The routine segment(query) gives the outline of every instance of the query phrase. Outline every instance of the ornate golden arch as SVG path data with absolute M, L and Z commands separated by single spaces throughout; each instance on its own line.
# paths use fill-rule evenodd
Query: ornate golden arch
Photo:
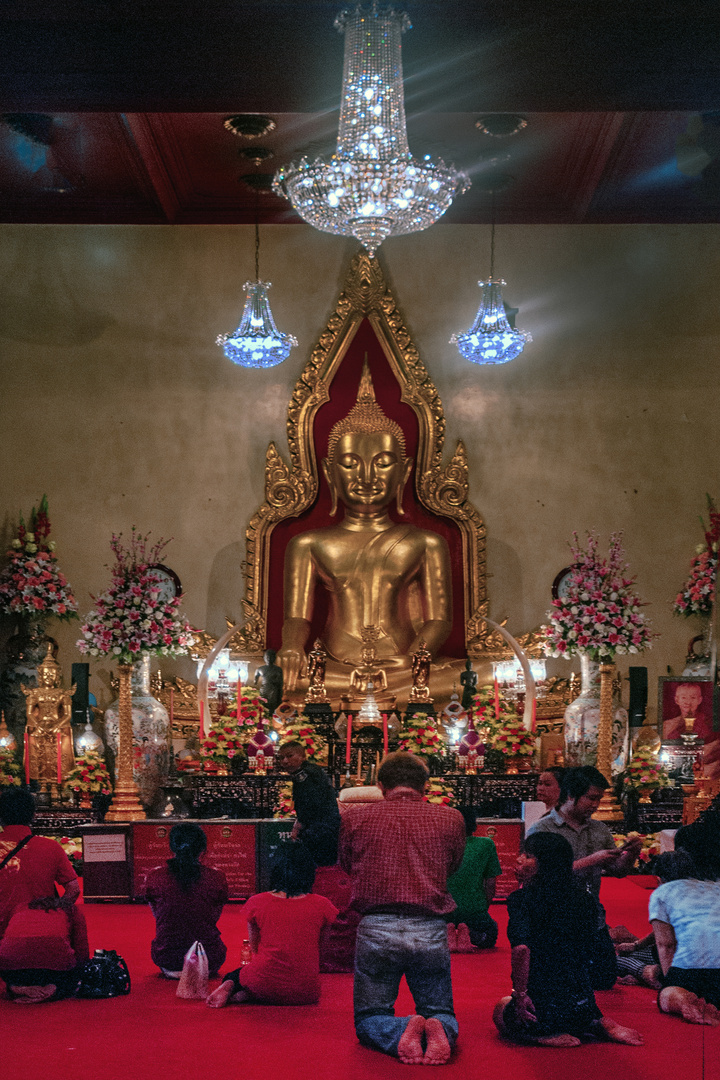
M 249 656 L 261 655 L 265 648 L 270 538 L 274 526 L 283 519 L 299 515 L 313 504 L 318 494 L 318 470 L 313 437 L 313 425 L 318 408 L 330 399 L 328 388 L 362 320 L 368 318 L 401 388 L 401 400 L 411 406 L 418 418 L 419 436 L 416 470 L 416 495 L 426 509 L 455 521 L 461 533 L 463 558 L 465 642 L 468 656 L 475 657 L 502 650 L 502 643 L 488 630 L 483 618 L 487 613 L 485 526 L 478 512 L 468 500 L 468 469 L 466 449 L 460 440 L 449 463 L 442 465 L 445 428 L 445 419 L 440 397 L 411 339 L 378 261 L 361 252 L 353 258 L 338 302 L 295 387 L 288 407 L 287 430 L 290 464 L 286 463 L 273 442 L 267 447 L 265 475 L 265 500 L 246 527 L 246 594 L 243 603 L 247 621 L 230 642 L 234 650 Z

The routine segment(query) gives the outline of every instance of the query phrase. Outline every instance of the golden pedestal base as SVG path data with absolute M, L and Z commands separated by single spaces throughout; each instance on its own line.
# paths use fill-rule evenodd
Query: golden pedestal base
M 594 820 L 609 821 L 619 821 L 623 820 L 624 816 L 623 812 L 611 789 L 607 789 L 603 795 L 597 811 L 593 815 Z
M 127 785 L 118 783 L 115 789 L 113 800 L 104 818 L 105 822 L 121 822 L 141 820 L 146 819 L 146 813 L 138 797 L 138 790 L 134 781 Z

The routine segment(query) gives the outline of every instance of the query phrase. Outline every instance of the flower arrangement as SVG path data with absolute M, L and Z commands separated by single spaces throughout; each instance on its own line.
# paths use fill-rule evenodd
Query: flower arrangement
M 279 748 L 285 743 L 292 741 L 297 741 L 303 744 L 307 757 L 317 761 L 327 752 L 327 745 L 325 741 L 316 731 L 310 718 L 306 714 L 302 714 L 284 727 L 280 733 Z
M 67 580 L 59 569 L 55 554 L 55 542 L 49 540 L 50 528 L 47 497 L 43 495 L 39 508 L 32 508 L 28 528 L 21 516 L 16 538 L 11 541 L 7 564 L 0 573 L 0 612 L 15 615 L 55 617 L 64 620 L 77 617 L 77 605 Z
M 242 685 L 240 697 L 240 714 L 238 718 L 237 699 L 237 688 L 229 695 L 224 705 L 223 712 L 225 716 L 232 716 L 240 726 L 245 725 L 255 728 L 260 724 L 267 724 L 266 701 L 256 688 Z
M 498 694 L 498 710 L 496 710 L 494 687 L 480 687 L 473 697 L 471 709 L 471 714 L 476 730 L 482 729 L 482 733 L 488 738 L 497 732 L 506 720 L 519 718 L 515 705 L 504 697 L 500 690 Z
M 292 782 L 288 782 L 281 785 L 278 790 L 277 801 L 273 816 L 278 819 L 291 818 L 295 816 L 295 810 L 292 795 Z
M 82 837 L 76 837 L 71 838 L 65 836 L 60 838 L 58 842 L 67 856 L 76 872 L 79 873 L 82 867 Z
M 643 794 L 648 794 L 652 791 L 673 785 L 665 767 L 657 760 L 657 756 L 650 747 L 640 746 L 634 752 L 631 760 L 624 771 L 623 778 L 623 788 L 639 791 Z
M 89 750 L 84 755 L 78 756 L 75 767 L 69 773 L 65 781 L 65 787 L 71 791 L 87 795 L 98 794 L 108 795 L 112 793 L 111 781 L 104 761 L 96 752 Z
M 536 747 L 536 735 L 524 727 L 522 720 L 516 716 L 504 720 L 498 730 L 491 737 L 491 744 L 492 748 L 507 757 L 521 756 L 530 758 L 534 755 Z
M 399 734 L 398 749 L 421 756 L 441 755 L 445 747 L 445 743 L 438 731 L 434 720 L 422 711 L 406 718 L 404 725 Z
M 0 747 L 0 787 L 5 786 L 21 786 L 21 768 L 18 762 L 14 751 L 5 747 Z
M 220 766 L 229 767 L 236 756 L 245 754 L 245 744 L 247 736 L 241 725 L 239 725 L 234 715 L 227 715 L 218 717 L 212 721 L 208 735 L 200 741 L 203 758 Z
M 568 658 L 585 653 L 592 661 L 612 661 L 617 654 L 636 653 L 651 647 L 651 632 L 641 609 L 641 602 L 632 588 L 635 579 L 627 576 L 629 570 L 621 543 L 621 534 L 611 535 L 607 560 L 599 555 L 597 534 L 587 533 L 587 549 L 581 548 L 576 532 L 571 547 L 575 566 L 570 574 L 565 596 L 554 600 L 552 609 L 548 614 L 549 623 L 543 627 L 546 638 L 544 647 L 547 655 Z
M 688 617 L 692 615 L 707 616 L 712 615 L 718 560 L 718 551 L 720 544 L 720 512 L 716 508 L 713 499 L 707 494 L 709 521 L 708 528 L 700 518 L 706 541 L 697 547 L 691 563 L 689 576 L 675 600 L 673 606 L 673 613 Z
M 95 609 L 86 616 L 81 629 L 82 636 L 76 644 L 80 652 L 93 657 L 108 656 L 122 664 L 132 664 L 145 655 L 177 656 L 186 653 L 194 640 L 194 634 L 186 619 L 178 611 L 181 597 L 162 598 L 160 579 L 151 566 L 160 561 L 160 557 L 169 542 L 161 540 L 149 547 L 149 535 L 141 536 L 133 526 L 130 544 L 126 548 L 121 541 L 121 535 L 112 534 L 111 547 L 116 561 L 112 568 L 112 582 L 108 590 L 95 600 Z
M 425 801 L 436 805 L 451 806 L 454 804 L 454 798 L 453 791 L 450 785 L 432 777 L 428 783 L 428 787 L 423 797 Z

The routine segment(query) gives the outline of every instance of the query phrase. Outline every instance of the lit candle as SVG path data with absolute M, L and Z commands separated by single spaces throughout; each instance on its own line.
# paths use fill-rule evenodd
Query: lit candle
M 346 765 L 350 765 L 351 759 L 352 722 L 352 715 L 348 715 L 346 721 L 347 725 L 346 738 L 346 758 L 345 756 Z
M 24 755 L 25 777 L 26 786 L 29 786 L 30 782 L 30 765 L 29 742 L 29 735 L 26 729 L 24 733 Z
M 383 729 L 383 754 L 387 756 L 388 750 L 388 718 L 386 713 L 382 713 Z
M 62 785 L 62 756 L 61 737 L 61 733 L 57 731 L 56 736 L 57 769 L 57 781 L 58 785 Z
M 238 724 L 240 723 L 241 713 L 241 690 L 242 684 L 240 675 L 238 675 L 237 682 L 237 704 L 236 713 Z
M 500 709 L 499 690 L 498 681 L 496 677 L 494 680 L 494 700 L 496 720 L 500 718 Z

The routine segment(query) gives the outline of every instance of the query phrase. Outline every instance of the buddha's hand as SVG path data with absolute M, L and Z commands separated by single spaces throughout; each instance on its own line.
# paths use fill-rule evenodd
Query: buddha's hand
M 283 683 L 285 691 L 292 691 L 296 689 L 298 679 L 304 671 L 306 664 L 306 659 L 304 650 L 290 647 L 285 647 L 280 649 L 277 655 L 277 659 L 283 671 Z

